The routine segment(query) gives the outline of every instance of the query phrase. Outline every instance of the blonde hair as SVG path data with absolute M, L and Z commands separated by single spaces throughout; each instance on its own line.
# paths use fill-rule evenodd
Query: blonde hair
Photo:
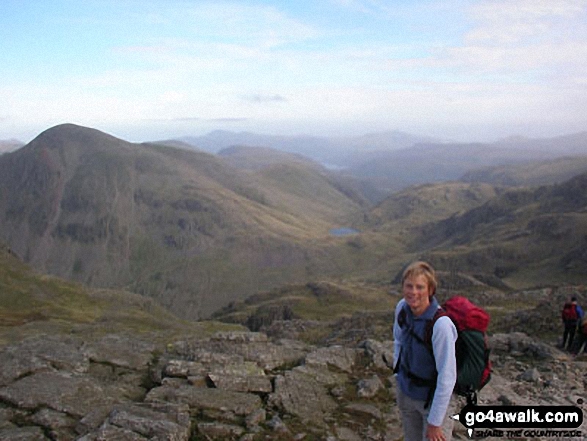
M 431 297 L 435 294 L 436 290 L 438 284 L 435 271 L 433 267 L 429 263 L 422 261 L 415 261 L 408 266 L 404 271 L 402 277 L 402 286 L 407 278 L 416 277 L 422 275 L 426 278 Z

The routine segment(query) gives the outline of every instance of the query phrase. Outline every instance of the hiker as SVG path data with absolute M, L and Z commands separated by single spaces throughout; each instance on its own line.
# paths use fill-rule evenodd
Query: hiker
M 578 328 L 577 334 L 577 338 L 575 341 L 572 351 L 573 355 L 579 355 L 584 344 L 585 345 L 583 351 L 585 353 L 587 353 L 587 344 L 585 344 L 587 342 L 587 316 L 584 315 L 582 318 Z
M 397 399 L 406 441 L 447 441 L 451 439 L 453 422 L 448 413 L 449 406 L 454 407 L 452 396 L 457 374 L 456 368 L 455 345 L 458 333 L 450 317 L 439 317 L 434 324 L 432 338 L 432 352 L 425 344 L 426 323 L 434 317 L 439 305 L 434 295 L 436 290 L 437 282 L 434 269 L 427 263 L 419 261 L 409 265 L 404 272 L 402 278 L 403 299 L 397 304 L 393 331 L 394 335 L 394 370 L 398 384 Z
M 576 330 L 584 315 L 582 309 L 577 302 L 577 298 L 573 296 L 570 301 L 564 304 L 561 316 L 564 328 L 561 348 L 571 351 Z

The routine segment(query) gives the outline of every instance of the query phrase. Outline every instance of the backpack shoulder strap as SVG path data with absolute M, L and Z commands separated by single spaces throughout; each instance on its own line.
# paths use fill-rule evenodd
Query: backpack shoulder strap
M 405 307 L 402 307 L 398 314 L 398 324 L 400 328 L 404 328 L 406 326 L 407 322 L 407 314 L 405 310 Z
M 435 313 L 432 319 L 428 321 L 427 326 L 426 324 L 425 338 L 424 340 L 431 351 L 432 349 L 432 342 L 433 328 L 437 320 L 442 317 L 448 317 L 447 313 L 441 306 Z

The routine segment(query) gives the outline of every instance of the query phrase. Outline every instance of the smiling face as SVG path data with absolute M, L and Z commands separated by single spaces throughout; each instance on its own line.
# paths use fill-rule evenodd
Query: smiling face
M 406 302 L 415 316 L 419 316 L 427 309 L 430 304 L 431 288 L 427 278 L 422 274 L 405 277 L 403 284 L 403 295 Z

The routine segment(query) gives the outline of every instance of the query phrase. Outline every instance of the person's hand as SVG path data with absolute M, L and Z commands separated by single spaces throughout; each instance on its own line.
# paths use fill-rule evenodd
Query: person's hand
M 441 427 L 428 424 L 427 426 L 426 435 L 427 439 L 431 441 L 446 441 L 446 439 Z

